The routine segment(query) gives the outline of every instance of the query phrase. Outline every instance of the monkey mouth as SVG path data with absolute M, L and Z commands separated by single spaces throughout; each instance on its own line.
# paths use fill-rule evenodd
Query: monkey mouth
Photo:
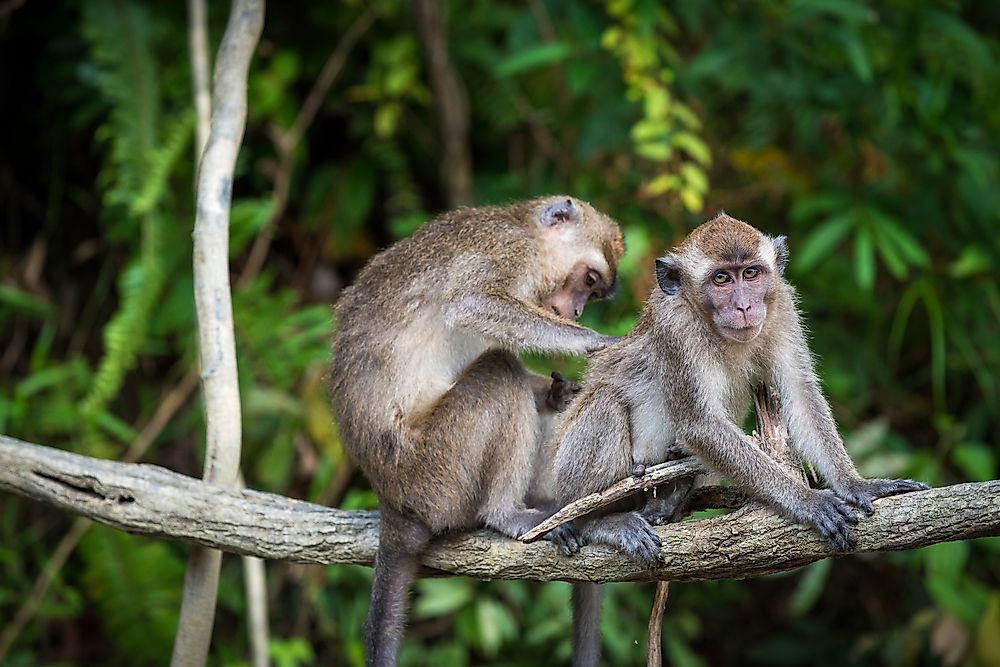
M 742 343 L 746 343 L 751 341 L 759 335 L 762 327 L 759 323 L 758 325 L 750 325 L 742 327 L 736 327 L 724 326 L 720 327 L 724 336 L 734 341 Z

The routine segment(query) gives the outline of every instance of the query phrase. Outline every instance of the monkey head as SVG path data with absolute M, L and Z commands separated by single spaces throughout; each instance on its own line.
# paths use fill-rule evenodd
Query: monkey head
M 589 301 L 611 297 L 615 292 L 617 265 L 625 251 L 620 230 L 615 222 L 586 203 L 567 196 L 557 196 L 536 200 L 531 213 L 539 236 L 545 279 L 538 287 L 542 307 L 561 317 L 572 320 L 578 319 Z
M 726 340 L 747 344 L 759 335 L 765 323 L 768 307 L 773 299 L 773 285 L 782 279 L 788 255 L 785 237 L 769 237 L 748 224 L 721 213 L 713 219 L 695 229 L 680 246 L 656 261 L 656 276 L 659 287 L 667 296 L 685 299 L 703 319 L 711 323 L 717 333 Z

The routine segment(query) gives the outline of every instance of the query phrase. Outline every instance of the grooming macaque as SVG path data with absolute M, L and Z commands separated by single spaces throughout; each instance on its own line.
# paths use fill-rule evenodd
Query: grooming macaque
M 812 526 L 839 552 L 855 545 L 853 505 L 871 514 L 875 498 L 929 487 L 910 480 L 867 480 L 859 475 L 841 440 L 829 406 L 820 389 L 791 286 L 782 278 L 788 256 L 784 237 L 770 238 L 747 224 L 722 214 L 694 230 L 681 244 L 656 262 L 656 284 L 632 333 L 591 357 L 580 394 L 557 420 L 551 446 L 555 446 L 555 485 L 560 506 L 665 460 L 670 449 L 679 444 L 712 469 L 794 521 Z M 793 448 L 817 469 L 831 489 L 813 490 L 762 451 L 740 428 L 750 405 L 753 384 L 764 381 L 777 390 Z M 588 542 L 616 546 L 649 568 L 659 563 L 661 542 L 639 511 L 612 511 L 576 520 L 580 536 Z M 574 588 L 575 665 L 596 664 L 599 652 L 599 587 L 585 583 Z
M 395 665 L 406 613 L 407 597 L 420 554 L 434 534 L 483 526 L 516 537 L 549 515 L 524 504 L 546 416 L 562 403 L 563 386 L 528 372 L 515 355 L 520 350 L 579 355 L 602 349 L 615 340 L 574 323 L 588 301 L 611 293 L 623 247 L 619 226 L 586 203 L 562 195 L 502 207 L 461 209 L 441 216 L 372 259 L 338 301 L 331 380 L 334 405 L 343 440 L 380 499 L 381 527 L 371 603 L 365 628 L 368 665 Z M 569 528 L 551 537 L 566 553 L 580 549 L 575 536 Z

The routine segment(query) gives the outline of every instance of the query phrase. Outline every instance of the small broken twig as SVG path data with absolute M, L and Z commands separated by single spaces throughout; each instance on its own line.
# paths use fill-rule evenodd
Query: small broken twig
M 604 490 L 584 497 L 570 503 L 520 537 L 521 542 L 532 542 L 540 538 L 549 531 L 578 517 L 605 506 L 639 491 L 644 491 L 672 480 L 705 472 L 705 467 L 692 456 L 647 468 L 645 474 L 623 479 Z

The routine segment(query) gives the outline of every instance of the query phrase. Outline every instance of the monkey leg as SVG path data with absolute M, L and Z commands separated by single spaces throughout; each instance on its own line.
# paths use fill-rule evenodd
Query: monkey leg
M 525 505 L 531 480 L 541 431 L 532 378 L 515 355 L 502 350 L 490 350 L 470 364 L 424 418 L 421 428 L 419 453 L 409 465 L 407 479 L 412 489 L 404 503 L 436 533 L 450 529 L 464 529 L 483 524 L 511 537 L 517 537 L 546 518 L 549 514 Z M 580 548 L 570 527 L 551 533 L 549 538 L 567 552 L 575 552 Z
M 646 567 L 651 568 L 661 564 L 660 551 L 662 544 L 660 539 L 648 521 L 637 510 L 628 512 L 618 512 L 579 521 L 578 530 L 581 537 L 589 544 L 603 544 L 620 549 L 632 558 Z
M 408 518 L 383 503 L 381 510 L 379 545 L 375 561 L 371 601 L 364 627 L 367 667 L 392 667 L 396 665 L 408 610 L 408 594 L 418 566 L 418 558 L 430 540 L 431 532 L 425 525 Z
M 658 486 L 646 494 L 646 502 L 641 514 L 651 525 L 663 525 L 680 520 L 683 506 L 695 482 L 696 476 L 687 476 Z

